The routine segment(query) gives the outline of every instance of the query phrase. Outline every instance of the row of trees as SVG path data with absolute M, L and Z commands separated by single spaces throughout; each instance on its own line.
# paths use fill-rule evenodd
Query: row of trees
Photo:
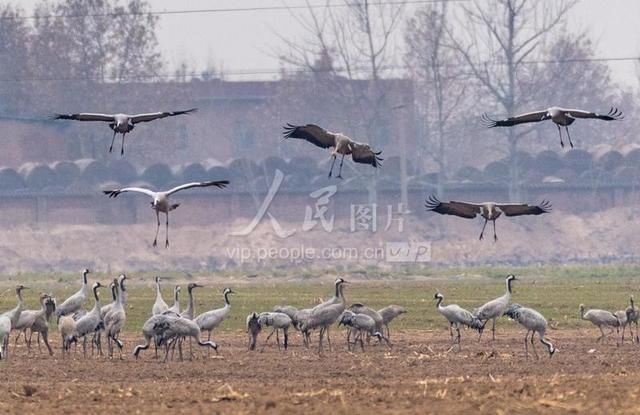
M 437 171 L 441 188 L 454 171 L 467 164 L 476 165 L 509 156 L 512 197 L 517 197 L 520 179 L 518 158 L 519 150 L 538 150 L 557 145 L 556 131 L 545 124 L 487 131 L 479 122 L 482 111 L 501 117 L 554 105 L 572 106 L 604 111 L 614 104 L 631 114 L 636 97 L 631 93 L 622 93 L 613 86 L 606 63 L 593 60 L 593 48 L 586 35 L 566 29 L 566 16 L 578 0 L 473 0 L 466 2 L 437 1 L 418 6 L 400 1 L 334 0 L 321 7 L 307 0 L 307 10 L 292 12 L 306 32 L 300 39 L 281 35 L 278 53 L 285 69 L 277 94 L 264 111 L 272 117 L 268 125 L 279 126 L 283 119 L 317 122 L 348 133 L 390 153 L 403 155 L 400 165 L 401 177 Z M 104 112 L 118 110 L 119 98 L 101 93 L 100 84 L 131 81 L 164 82 L 156 76 L 163 65 L 156 38 L 157 20 L 147 0 L 61 0 L 54 3 L 43 1 L 29 17 L 12 5 L 0 6 L 0 109 L 4 114 L 45 113 L 54 108 L 104 108 Z M 584 148 L 603 140 L 603 131 L 613 131 L 612 136 L 632 139 L 633 122 L 624 122 L 609 128 L 580 129 L 575 141 Z M 179 88 L 173 88 L 168 95 L 182 102 Z M 371 194 L 375 199 L 375 177 L 371 168 Z M 243 145 L 237 150 L 245 155 L 252 150 Z M 187 67 L 177 68 L 186 81 Z
M 149 13 L 151 9 L 149 3 L 143 0 L 130 0 L 124 5 L 118 0 L 64 0 L 56 3 L 44 2 L 37 5 L 32 15 L 26 16 L 24 11 L 10 4 L 0 6 L 0 89 L 3 97 L 2 104 L 4 113 L 31 112 L 40 108 L 53 108 L 56 103 L 64 102 L 68 108 L 80 98 L 84 104 L 103 100 L 92 86 L 107 81 L 126 81 L 152 78 L 163 65 L 156 38 L 157 17 Z
M 300 23 L 308 29 L 308 38 L 301 40 L 282 39 L 285 46 L 282 60 L 305 70 L 302 75 L 294 76 L 311 81 L 311 91 L 286 96 L 314 97 L 314 107 L 330 107 L 335 100 L 349 101 L 361 112 L 353 114 L 324 113 L 328 125 L 339 125 L 375 144 L 400 146 L 400 152 L 415 160 L 419 169 L 439 172 L 441 186 L 458 167 L 507 156 L 510 160 L 511 196 L 517 199 L 520 180 L 517 155 L 520 150 L 540 150 L 559 143 L 548 139 L 557 131 L 538 125 L 501 129 L 489 133 L 479 124 L 480 116 L 484 111 L 501 118 L 557 105 L 605 111 L 612 105 L 623 107 L 627 113 L 632 111 L 633 95 L 619 92 L 612 82 L 607 64 L 593 59 L 593 47 L 585 33 L 577 33 L 567 29 L 565 19 L 577 0 L 476 0 L 460 3 L 434 2 L 414 10 L 408 10 L 409 5 L 365 0 L 344 0 L 344 7 L 340 8 L 331 3 L 324 9 L 309 7 Z M 415 114 L 405 114 L 402 104 L 389 99 L 388 91 L 379 89 L 379 78 L 409 76 L 413 83 Z M 415 131 L 395 132 L 394 143 L 389 143 L 389 118 L 415 118 Z M 580 129 L 579 145 L 584 148 L 603 141 L 604 128 L 591 130 Z M 368 80 L 371 87 L 354 91 L 341 85 L 345 78 L 349 80 Z M 407 133 L 418 134 L 418 148 L 402 148 Z M 618 123 L 610 136 L 624 137 L 633 126 Z M 291 108 L 310 108 L 297 102 Z M 404 37 L 404 45 L 398 45 L 398 37 Z M 490 137 L 502 136 L 502 142 Z M 317 111 L 311 119 L 319 120 Z

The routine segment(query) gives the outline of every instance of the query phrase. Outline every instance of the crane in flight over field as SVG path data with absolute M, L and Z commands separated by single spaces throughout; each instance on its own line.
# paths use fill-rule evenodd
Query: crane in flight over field
M 130 115 L 121 113 L 117 114 L 86 113 L 64 114 L 55 114 L 51 117 L 56 120 L 60 119 L 82 121 L 97 121 L 108 122 L 109 127 L 114 131 L 111 145 L 109 149 L 110 154 L 112 151 L 116 135 L 120 133 L 122 136 L 121 155 L 124 155 L 124 143 L 125 135 L 133 130 L 136 124 L 142 122 L 149 122 L 158 119 L 191 113 L 197 111 L 197 107 L 188 110 L 176 111 L 170 111 L 149 113 Z
M 485 125 L 490 128 L 497 127 L 510 127 L 519 124 L 537 122 L 551 119 L 557 126 L 560 138 L 560 144 L 564 149 L 564 144 L 561 131 L 561 126 L 565 127 L 570 146 L 573 148 L 573 144 L 570 137 L 568 127 L 577 119 L 598 119 L 608 121 L 620 120 L 624 118 L 623 113 L 613 106 L 607 114 L 600 114 L 593 112 L 575 109 L 569 109 L 558 107 L 551 107 L 541 111 L 530 112 L 501 120 L 495 120 L 489 117 L 486 113 L 482 115 L 482 120 Z
M 495 202 L 476 203 L 453 201 L 446 203 L 440 202 L 435 196 L 431 195 L 426 200 L 425 207 L 429 210 L 434 211 L 440 214 L 453 215 L 470 219 L 475 218 L 479 213 L 485 220 L 479 239 L 482 240 L 485 228 L 488 221 L 492 221 L 494 230 L 494 241 L 497 241 L 495 222 L 503 213 L 507 216 L 534 215 L 538 215 L 549 212 L 551 208 L 551 204 L 545 200 L 538 206 L 530 206 L 527 204 L 493 203 Z
M 351 155 L 354 162 L 359 163 L 368 164 L 376 168 L 380 166 L 383 159 L 379 157 L 381 151 L 375 152 L 368 144 L 356 142 L 349 137 L 341 133 L 334 133 L 326 130 L 314 124 L 308 124 L 304 126 L 298 126 L 287 123 L 283 130 L 284 139 L 292 138 L 303 139 L 321 148 L 333 148 L 330 155 L 333 160 L 328 177 L 332 177 L 333 168 L 338 154 L 342 154 L 339 170 L 338 178 L 342 178 L 341 173 L 345 155 Z
M 179 207 L 179 203 L 174 204 L 170 203 L 169 196 L 182 190 L 199 187 L 205 187 L 214 186 L 218 188 L 225 188 L 229 183 L 228 179 L 218 181 L 192 182 L 175 187 L 169 190 L 156 192 L 145 188 L 135 187 L 128 187 L 119 189 L 105 190 L 102 192 L 111 198 L 115 198 L 120 194 L 126 192 L 135 192 L 144 194 L 152 198 L 151 207 L 155 210 L 157 218 L 157 226 L 155 238 L 152 246 L 157 247 L 157 240 L 160 224 L 159 212 L 163 212 L 166 216 L 166 236 L 165 247 L 169 246 L 168 234 L 169 220 L 169 212 Z

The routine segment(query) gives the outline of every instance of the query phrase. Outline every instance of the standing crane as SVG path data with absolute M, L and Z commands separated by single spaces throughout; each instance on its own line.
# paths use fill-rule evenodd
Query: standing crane
M 484 327 L 482 321 L 472 314 L 472 313 L 456 304 L 452 304 L 445 306 L 441 305 L 445 297 L 439 292 L 434 295 L 434 297 L 437 301 L 436 306 L 437 310 L 446 318 L 449 323 L 449 327 L 452 344 L 452 348 L 457 344 L 460 351 L 461 348 L 461 336 L 459 327 L 461 324 L 470 328 L 477 330 L 481 333 Z M 454 340 L 453 327 L 455 327 L 457 334 L 457 336 Z
M 513 275 L 508 275 L 505 281 L 506 285 L 506 291 L 504 295 L 486 303 L 477 309 L 474 313 L 475 316 L 486 324 L 489 320 L 493 320 L 492 329 L 492 340 L 495 341 L 495 332 L 496 320 L 503 315 L 509 304 L 512 292 L 512 282 L 518 279 Z M 478 340 L 479 342 L 482 335 L 482 331 L 481 330 Z
M 79 291 L 74 294 L 68 298 L 58 307 L 56 311 L 57 318 L 59 321 L 60 317 L 72 314 L 80 310 L 87 298 L 89 293 L 89 289 L 87 275 L 91 272 L 87 269 L 82 270 L 82 285 Z
M 547 347 L 550 357 L 555 353 L 556 349 L 552 343 L 545 339 L 545 335 L 548 324 L 546 319 L 537 311 L 531 308 L 525 307 L 518 304 L 513 304 L 505 310 L 504 315 L 516 321 L 528 330 L 527 331 L 524 341 L 525 347 L 525 355 L 528 360 L 528 339 L 529 333 L 531 333 L 530 342 L 536 359 L 539 359 L 534 343 L 534 337 L 537 332 L 541 343 Z

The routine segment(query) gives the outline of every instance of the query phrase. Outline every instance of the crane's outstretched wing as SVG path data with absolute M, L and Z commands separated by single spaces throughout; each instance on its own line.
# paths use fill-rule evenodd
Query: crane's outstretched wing
M 482 121 L 486 126 L 490 128 L 495 127 L 508 127 L 524 123 L 539 122 L 550 118 L 546 109 L 542 111 L 530 112 L 505 119 L 501 120 L 495 120 L 489 117 L 486 113 L 482 115 Z
M 219 188 L 225 188 L 229 184 L 229 180 L 222 180 L 218 181 L 196 182 L 184 184 L 173 188 L 167 191 L 167 195 L 170 195 L 179 191 L 191 188 L 200 187 L 204 187 L 215 186 Z
M 135 192 L 144 194 L 149 196 L 153 198 L 156 194 L 157 193 L 144 188 L 132 187 L 127 187 L 127 188 L 108 190 L 104 190 L 103 193 L 107 195 L 111 198 L 115 198 L 116 197 L 120 194 L 126 192 Z
M 137 114 L 130 116 L 131 123 L 149 122 L 158 119 L 174 116 L 192 113 L 197 111 L 197 108 L 191 108 L 191 109 L 179 111 L 172 111 L 149 113 L 141 114 Z
M 336 143 L 335 140 L 335 134 L 329 132 L 323 128 L 313 124 L 308 124 L 304 126 L 297 126 L 287 123 L 284 127 L 283 135 L 285 139 L 290 138 L 294 138 L 303 139 L 319 147 L 324 148 L 335 147 Z
M 351 145 L 351 151 L 352 159 L 354 162 L 372 165 L 375 168 L 380 167 L 383 159 L 379 157 L 382 151 L 374 152 L 368 144 L 355 143 Z
M 569 115 L 575 118 L 593 118 L 608 121 L 619 120 L 624 118 L 624 114 L 615 107 L 611 107 L 610 111 L 606 114 L 601 114 L 580 110 L 574 109 L 570 109 L 566 111 Z
M 550 212 L 551 208 L 551 203 L 545 200 L 543 200 L 541 204 L 537 206 L 530 206 L 526 204 L 497 204 L 496 206 L 507 216 L 534 215 L 538 215 Z
M 88 113 L 76 113 L 74 114 L 54 114 L 50 117 L 53 119 L 63 119 L 67 120 L 88 121 L 97 121 L 112 122 L 115 120 L 115 116 L 112 114 Z
M 431 195 L 426 200 L 425 207 L 429 210 L 434 211 L 440 214 L 453 215 L 465 218 L 475 218 L 481 211 L 481 205 L 465 202 L 451 201 L 447 203 L 440 202 L 435 196 Z

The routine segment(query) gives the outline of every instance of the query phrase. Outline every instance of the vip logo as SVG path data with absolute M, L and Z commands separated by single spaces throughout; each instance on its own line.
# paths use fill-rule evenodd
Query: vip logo
M 421 263 L 431 262 L 431 242 L 421 241 L 414 241 L 410 242 L 386 242 L 386 262 L 392 262 Z

